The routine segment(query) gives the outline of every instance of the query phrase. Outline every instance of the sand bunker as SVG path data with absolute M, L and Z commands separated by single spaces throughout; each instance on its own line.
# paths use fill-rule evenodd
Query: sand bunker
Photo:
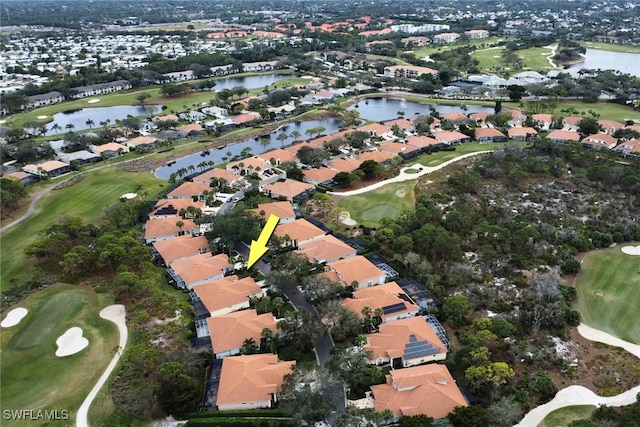
M 36 117 L 38 118 L 36 119 L 43 120 L 48 118 L 48 116 L 46 115 L 40 115 Z
M 70 328 L 56 340 L 56 344 L 58 347 L 55 354 L 58 357 L 63 357 L 75 354 L 79 352 L 89 345 L 89 341 L 83 337 L 83 330 L 78 327 Z
M 622 252 L 629 255 L 633 255 L 640 256 L 640 245 L 636 246 L 625 246 L 621 248 Z
M 127 193 L 125 194 L 124 194 L 119 198 L 124 199 L 135 199 L 137 197 L 137 193 Z
M 87 101 L 90 104 L 96 103 L 100 102 L 100 99 L 96 99 L 98 98 L 94 99 L 91 99 Z
M 339 217 L 342 223 L 348 226 L 354 226 L 358 224 L 355 220 L 351 219 L 350 214 L 348 211 L 344 211 L 340 213 Z
M 27 315 L 28 311 L 26 308 L 19 307 L 10 311 L 5 318 L 0 324 L 0 327 L 7 328 L 17 325 L 23 318 Z

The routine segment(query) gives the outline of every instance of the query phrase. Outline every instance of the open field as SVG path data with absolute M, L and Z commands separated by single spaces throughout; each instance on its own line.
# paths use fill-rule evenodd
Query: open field
M 6 289 L 11 279 L 25 279 L 30 273 L 32 261 L 23 254 L 24 248 L 36 238 L 39 231 L 56 222 L 59 217 L 66 215 L 78 215 L 88 222 L 98 222 L 103 208 L 117 202 L 122 194 L 134 192 L 137 184 L 142 185 L 144 191 L 148 192 L 149 199 L 153 199 L 166 188 L 167 182 L 156 178 L 150 173 L 131 173 L 123 172 L 119 167 L 113 167 L 90 172 L 86 179 L 72 186 L 62 189 L 52 191 L 41 200 L 32 216 L 3 233 L 0 244 L 2 255 L 0 259 L 1 280 L 0 289 Z
M 626 255 L 621 250 L 625 243 L 611 248 L 591 252 L 583 259 L 581 271 L 576 278 L 575 285 L 578 294 L 577 307 L 581 314 L 583 323 L 610 333 L 624 340 L 635 343 L 640 343 L 640 323 L 637 318 L 638 307 L 640 307 L 640 256 Z
M 348 211 L 353 219 L 360 224 L 367 226 L 377 226 L 381 218 L 386 216 L 396 218 L 405 210 L 413 210 L 415 201 L 414 192 L 414 188 L 416 184 L 415 180 L 405 182 L 388 184 L 380 188 L 363 194 L 346 197 L 341 198 L 338 204 L 339 211 Z
M 640 53 L 640 47 L 636 46 L 615 44 L 598 42 L 589 42 L 585 41 L 583 42 L 579 42 L 583 47 L 587 48 L 604 50 L 613 52 L 630 53 Z
M 459 47 L 475 45 L 479 49 L 489 47 L 504 39 L 496 37 L 485 38 L 487 39 L 471 40 L 448 44 L 433 44 L 413 50 L 414 55 L 418 58 L 424 58 L 436 52 L 443 52 L 453 50 Z
M 418 163 L 424 166 L 431 167 L 437 166 L 445 162 L 453 159 L 462 155 L 477 152 L 495 150 L 504 147 L 506 143 L 485 143 L 481 144 L 477 143 L 468 143 L 455 146 L 456 150 L 454 151 L 441 151 L 431 154 L 424 154 L 410 161 L 407 165 L 411 166 Z M 512 142 L 509 144 L 520 145 L 526 145 L 522 142 Z
M 1 344 L 2 356 L 0 363 L 2 376 L 0 394 L 4 410 L 33 409 L 69 411 L 71 420 L 75 420 L 75 413 L 112 358 L 114 349 L 118 344 L 117 327 L 110 322 L 99 317 L 100 310 L 114 301 L 108 294 L 97 294 L 92 290 L 75 286 L 58 284 L 47 288 L 24 299 L 19 305 L 29 310 L 27 316 L 16 326 L 2 330 Z M 75 326 L 83 328 L 83 336 L 89 340 L 89 346 L 77 354 L 61 358 L 55 356 L 56 339 L 69 328 Z M 25 423 L 4 420 L 2 426 L 23 425 Z M 31 421 L 29 425 L 50 425 L 44 420 L 40 423 Z
M 567 427 L 572 421 L 584 419 L 588 419 L 596 408 L 592 405 L 584 405 L 582 406 L 570 406 L 555 410 L 548 415 L 537 427 Z
M 588 116 L 588 111 L 590 110 L 600 114 L 600 119 L 614 120 L 622 122 L 626 120 L 633 120 L 640 121 L 640 111 L 633 110 L 631 107 L 625 106 L 619 104 L 603 102 L 589 103 L 572 100 L 561 100 L 554 109 L 547 108 L 542 112 L 562 116 L 568 116 L 561 110 L 574 109 L 581 113 Z M 502 103 L 503 108 L 525 110 L 527 109 L 526 101 L 518 103 L 506 101 Z M 534 102 L 546 102 L 546 100 L 541 101 L 531 101 Z

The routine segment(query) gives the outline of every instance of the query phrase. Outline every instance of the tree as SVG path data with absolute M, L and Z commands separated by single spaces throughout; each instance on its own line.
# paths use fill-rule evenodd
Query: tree
M 243 341 L 243 344 L 240 350 L 240 354 L 247 355 L 254 354 L 258 352 L 258 347 L 254 339 L 252 338 L 248 338 Z
M 377 412 L 371 408 L 367 408 L 361 409 L 355 406 L 349 405 L 343 410 L 332 425 L 336 427 L 376 427 L 389 424 L 392 419 L 394 418 L 393 413 L 389 408 L 381 412 Z M 430 427 L 430 425 L 421 424 L 420 426 Z
M 403 416 L 398 423 L 398 427 L 433 427 L 434 419 L 423 414 L 422 415 L 408 416 Z
M 458 327 L 470 323 L 470 317 L 474 310 L 473 304 L 469 302 L 466 296 L 462 295 L 455 295 L 445 299 L 442 308 L 447 322 L 451 324 L 454 327 Z
M 474 405 L 465 407 L 460 406 L 456 407 L 448 416 L 449 421 L 453 424 L 454 427 L 487 427 L 491 426 L 491 420 L 489 414 L 485 408 L 477 405 Z
M 140 104 L 140 105 L 144 104 L 144 101 L 152 96 L 147 92 L 141 92 L 137 94 L 136 95 L 136 99 Z
M 284 141 L 286 141 L 289 136 L 286 133 L 282 132 L 276 138 L 277 140 L 281 142 L 281 146 L 283 147 L 284 145 Z
M 380 383 L 384 381 L 384 371 L 378 366 L 369 362 L 372 357 L 370 352 L 361 347 L 333 347 L 330 358 L 326 361 L 326 368 L 336 375 L 341 379 L 352 392 L 358 390 L 366 390 L 370 385 Z
M 492 425 L 498 427 L 510 427 L 516 424 L 522 418 L 522 413 L 520 405 L 514 398 L 508 397 L 504 397 L 489 406 L 488 411 L 491 418 Z
M 329 157 L 328 153 L 322 148 L 315 148 L 305 146 L 299 149 L 296 155 L 302 163 L 316 168 L 322 166 L 323 161 L 327 160 Z
M 514 84 L 512 85 L 507 86 L 507 92 L 509 97 L 511 101 L 518 102 L 521 100 L 524 95 L 525 95 L 526 91 L 525 87 L 519 85 Z
M 298 131 L 295 130 L 291 132 L 290 137 L 293 138 L 294 142 L 295 140 L 296 142 L 301 135 Z
M 10 213 L 17 209 L 21 200 L 27 196 L 27 191 L 24 185 L 17 180 L 6 178 L 0 178 L 0 217 L 3 218 Z
M 184 373 L 184 368 L 182 363 L 176 362 L 165 362 L 158 369 L 159 374 L 160 390 L 158 394 L 158 400 L 161 406 L 166 412 L 178 417 L 183 417 L 186 413 L 195 411 L 198 407 L 200 402 L 200 391 L 197 382 L 190 376 Z

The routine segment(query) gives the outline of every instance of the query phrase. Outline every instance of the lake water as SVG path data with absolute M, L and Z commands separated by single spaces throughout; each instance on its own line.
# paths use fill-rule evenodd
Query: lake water
M 629 74 L 635 76 L 640 77 L 640 54 L 612 52 L 598 49 L 587 49 L 585 55 L 585 61 L 569 66 L 568 70 L 571 74 L 575 74 L 582 69 L 589 69 L 616 70 L 622 73 Z
M 272 84 L 278 81 L 289 78 L 296 77 L 295 75 L 269 74 L 264 75 L 259 75 L 243 77 L 233 77 L 216 80 L 216 85 L 213 89 L 216 91 L 223 89 L 229 89 L 240 86 L 249 89 L 261 88 Z
M 335 119 L 320 119 L 306 121 L 295 123 L 289 123 L 279 131 L 273 133 L 262 138 L 253 138 L 229 145 L 221 149 L 210 149 L 208 155 L 205 151 L 178 159 L 170 166 L 165 165 L 157 169 L 155 173 L 158 178 L 165 179 L 169 179 L 170 175 L 183 167 L 187 168 L 191 165 L 197 168 L 198 164 L 204 161 L 213 161 L 217 164 L 227 161 L 232 157 L 241 153 L 243 149 L 250 148 L 252 155 L 260 154 L 268 150 L 289 145 L 295 140 L 290 135 L 286 140 L 282 141 L 277 140 L 278 135 L 284 133 L 288 135 L 295 131 L 301 133 L 297 140 L 304 140 L 309 138 L 309 135 L 305 134 L 306 130 L 316 127 L 323 127 L 325 130 L 321 133 L 326 134 L 337 132 L 342 125 L 342 121 Z M 228 157 L 224 161 L 222 157 Z
M 392 120 L 398 118 L 398 111 L 404 112 L 404 117 L 408 119 L 416 115 L 426 115 L 430 114 L 429 104 L 424 104 L 392 98 L 382 98 L 368 99 L 362 100 L 355 106 L 350 107 L 349 110 L 356 110 L 360 112 L 360 117 L 367 120 L 382 121 Z M 430 105 L 441 114 L 452 112 L 460 112 L 467 114 L 478 112 L 493 112 L 494 108 L 486 107 L 467 106 L 466 112 L 461 106 L 456 106 L 432 104 Z
M 87 108 L 65 112 L 58 113 L 53 116 L 53 121 L 46 125 L 47 129 L 46 135 L 51 135 L 62 134 L 68 131 L 67 125 L 71 123 L 74 127 L 70 130 L 77 131 L 91 128 L 86 124 L 87 120 L 93 120 L 93 128 L 100 127 L 100 122 L 110 120 L 110 124 L 115 124 L 115 121 L 127 118 L 130 115 L 136 117 L 144 117 L 158 113 L 163 110 L 161 105 L 146 105 L 144 106 L 121 106 L 103 107 Z M 56 123 L 62 128 L 58 130 L 51 129 Z

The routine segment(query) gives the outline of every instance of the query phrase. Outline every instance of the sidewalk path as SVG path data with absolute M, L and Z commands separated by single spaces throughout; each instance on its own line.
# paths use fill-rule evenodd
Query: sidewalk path
M 470 157 L 491 152 L 491 150 L 483 151 L 465 154 L 433 167 L 427 167 L 420 164 L 416 164 L 402 168 L 398 176 L 382 181 L 373 184 L 369 186 L 354 190 L 342 192 L 326 192 L 329 194 L 339 196 L 350 196 L 365 193 L 379 188 L 387 184 L 411 180 L 415 180 L 420 177 L 443 168 L 453 163 L 461 160 Z M 420 170 L 416 173 L 406 173 L 406 169 Z
M 539 425 L 548 414 L 555 410 L 568 406 L 579 405 L 591 405 L 624 406 L 636 402 L 636 397 L 640 390 L 640 385 L 618 395 L 610 397 L 597 396 L 594 392 L 582 386 L 570 386 L 559 391 L 551 401 L 543 405 L 537 407 L 530 411 L 515 427 L 535 427 Z M 605 332 L 595 329 L 581 323 L 578 327 L 578 332 L 587 339 L 623 348 L 640 359 L 640 345 L 634 344 L 620 339 Z
M 97 394 L 108 379 L 115 368 L 125 348 L 128 338 L 128 331 L 126 325 L 126 314 L 124 305 L 119 304 L 116 304 L 105 307 L 100 313 L 100 317 L 113 322 L 117 325 L 120 337 L 118 349 L 112 360 L 105 371 L 79 408 L 76 418 L 76 427 L 89 427 L 88 412 L 91 405 Z

